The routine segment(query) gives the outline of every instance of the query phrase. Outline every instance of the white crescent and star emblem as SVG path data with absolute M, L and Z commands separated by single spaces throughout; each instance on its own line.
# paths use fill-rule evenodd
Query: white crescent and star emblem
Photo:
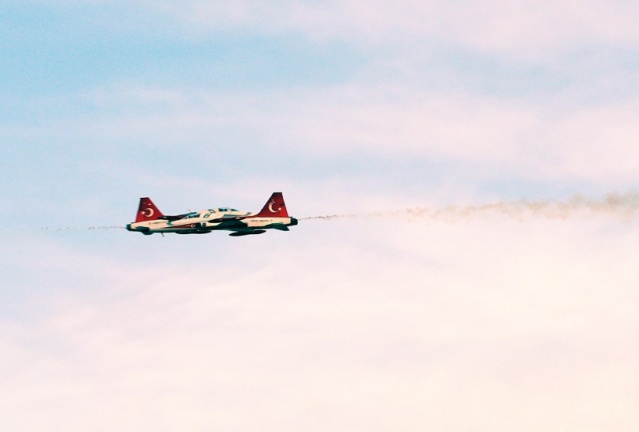
M 154 214 L 155 213 L 153 209 L 149 208 L 148 208 L 140 212 L 146 217 L 152 217 Z
M 273 207 L 275 204 L 275 200 L 272 200 L 269 204 L 268 208 L 271 213 L 276 213 L 280 211 L 281 209 L 281 207 L 276 208 L 278 209 L 273 209 Z

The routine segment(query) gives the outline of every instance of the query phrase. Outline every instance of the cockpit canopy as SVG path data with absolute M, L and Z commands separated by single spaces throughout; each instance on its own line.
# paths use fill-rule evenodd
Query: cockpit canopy
M 207 219 L 213 217 L 214 214 L 221 213 L 241 213 L 240 211 L 235 209 L 229 208 L 218 208 L 216 209 L 210 209 L 204 210 L 200 212 L 195 212 L 189 213 L 184 216 L 185 219 L 191 218 L 195 218 L 199 217 Z

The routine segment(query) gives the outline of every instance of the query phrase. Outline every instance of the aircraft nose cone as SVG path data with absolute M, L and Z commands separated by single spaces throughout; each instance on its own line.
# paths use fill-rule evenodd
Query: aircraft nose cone
M 290 225 L 293 226 L 298 225 L 298 220 L 295 218 L 291 218 L 291 220 Z
M 127 230 L 129 231 L 133 231 L 131 228 L 131 224 L 127 224 L 126 227 Z

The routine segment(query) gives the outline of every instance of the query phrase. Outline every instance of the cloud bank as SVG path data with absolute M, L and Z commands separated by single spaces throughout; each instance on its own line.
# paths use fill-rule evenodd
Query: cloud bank
M 220 239 L 180 246 L 173 240 L 122 237 L 120 243 L 152 251 L 134 260 L 135 250 L 117 258 L 86 257 L 76 262 L 68 251 L 58 250 L 56 261 L 71 263 L 49 288 L 47 315 L 11 325 L 4 319 L 2 344 L 6 395 L 3 416 L 15 430 L 151 429 L 156 430 L 226 428 L 253 430 L 262 428 L 287 430 L 310 429 L 386 430 L 391 425 L 410 431 L 424 428 L 530 430 L 559 425 L 567 430 L 633 429 L 639 420 L 632 405 L 637 388 L 632 379 L 639 349 L 632 341 L 639 328 L 633 309 L 636 281 L 635 226 L 612 223 L 607 217 L 570 223 L 539 220 L 515 221 L 494 215 L 461 223 L 415 222 L 385 226 L 375 221 L 344 222 L 331 228 L 306 222 L 292 238 L 263 237 L 251 244 L 252 253 L 242 265 L 232 259 L 245 246 Z M 185 250 L 194 256 L 227 253 L 207 266 L 177 259 L 172 265 L 158 263 L 160 256 Z M 102 289 L 81 297 L 76 289 L 98 281 Z M 40 273 L 43 264 L 58 267 L 49 257 L 32 269 Z

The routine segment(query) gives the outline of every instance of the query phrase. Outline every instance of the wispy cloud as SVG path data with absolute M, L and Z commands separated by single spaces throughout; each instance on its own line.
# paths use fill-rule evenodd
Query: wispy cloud
M 457 43 L 480 51 L 504 53 L 517 58 L 539 60 L 551 53 L 557 53 L 568 48 L 593 43 L 618 44 L 630 46 L 639 38 L 639 34 L 632 19 L 639 11 L 634 3 L 622 0 L 610 2 L 590 1 L 577 5 L 571 1 L 547 2 L 520 1 L 506 4 L 489 0 L 450 2 L 437 1 L 365 2 L 272 2 L 268 4 L 249 0 L 226 4 L 214 1 L 194 0 L 177 5 L 167 2 L 153 2 L 152 7 L 186 20 L 202 29 L 217 30 L 235 30 L 242 28 L 250 32 L 290 32 L 301 33 L 313 39 L 343 38 L 368 44 L 396 43 L 400 40 L 412 40 L 416 43 L 430 40 L 442 43 Z
M 465 0 L 452 3 L 440 0 L 419 1 L 405 0 L 390 3 L 383 0 L 350 2 L 328 1 L 277 1 L 266 3 L 254 0 L 242 0 L 228 3 L 211 0 L 189 0 L 181 2 L 139 0 L 135 2 L 125 2 L 118 0 L 89 0 L 70 2 L 66 0 L 38 0 L 31 3 L 52 7 L 99 6 L 108 11 L 128 11 L 120 21 L 111 23 L 118 27 L 128 20 L 142 21 L 146 31 L 153 31 L 154 20 L 159 19 L 158 24 L 166 24 L 167 20 L 182 26 L 181 31 L 187 33 L 226 32 L 240 32 L 253 35 L 300 34 L 312 40 L 325 41 L 340 39 L 364 45 L 399 45 L 407 43 L 416 48 L 424 42 L 461 45 L 477 51 L 499 53 L 524 60 L 539 62 L 569 50 L 595 45 L 611 45 L 632 48 L 639 37 L 633 18 L 639 14 L 639 8 L 634 2 L 626 0 L 603 1 L 591 0 L 577 4 L 568 0 L 553 2 L 539 2 L 524 0 L 505 4 L 494 0 Z
M 199 151 L 202 158 L 217 158 L 221 154 L 229 156 L 250 151 L 281 152 L 292 155 L 313 154 L 335 158 L 359 154 L 392 159 L 415 158 L 426 161 L 437 161 L 489 170 L 495 168 L 523 178 L 552 181 L 562 179 L 607 184 L 613 187 L 631 185 L 637 166 L 633 144 L 639 136 L 639 130 L 632 116 L 637 104 L 635 100 L 589 104 L 567 103 L 561 95 L 556 98 L 559 108 L 548 99 L 535 102 L 459 93 L 437 93 L 390 87 L 370 89 L 360 85 L 345 85 L 318 89 L 242 93 L 210 92 L 133 88 L 108 95 L 102 92 L 88 97 L 89 104 L 100 104 L 108 115 L 85 117 L 82 123 L 63 121 L 51 128 L 42 128 L 40 133 L 64 139 L 72 131 L 74 141 L 102 143 L 128 148 L 128 138 L 137 137 L 136 146 L 155 149 L 188 146 Z M 209 151 L 214 142 L 216 151 Z

